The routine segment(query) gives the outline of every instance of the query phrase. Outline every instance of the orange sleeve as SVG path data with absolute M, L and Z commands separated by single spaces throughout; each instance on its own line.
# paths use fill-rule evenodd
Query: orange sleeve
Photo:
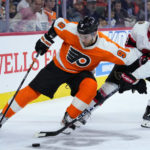
M 67 19 L 59 18 L 56 20 L 55 21 L 54 27 L 56 34 L 57 32 L 57 35 L 68 43 L 76 37 L 75 30 L 76 32 L 76 24 L 78 23 L 74 22 L 69 22 Z
M 106 56 L 102 58 L 102 61 L 106 61 L 114 63 L 114 64 L 123 65 L 125 64 L 124 61 L 119 58 L 111 53 L 107 51 L 103 50 L 102 51 L 100 55 Z M 104 59 L 103 60 L 103 58 L 104 58 Z

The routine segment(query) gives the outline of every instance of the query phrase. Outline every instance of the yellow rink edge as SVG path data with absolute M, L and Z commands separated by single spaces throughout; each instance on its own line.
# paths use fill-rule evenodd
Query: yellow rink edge
M 69 96 L 70 94 L 70 89 L 66 84 L 62 84 L 64 85 L 61 85 L 55 94 L 53 99 L 62 97 Z M 0 109 L 2 109 L 11 97 L 14 95 L 15 91 L 14 92 L 0 93 Z M 98 88 L 101 87 L 101 86 L 105 81 L 107 77 L 108 76 L 104 76 L 100 77 L 97 77 L 96 79 L 98 84 Z M 41 96 L 32 102 L 32 103 L 44 101 L 49 100 L 53 100 L 51 99 L 50 98 L 43 95 L 41 95 Z

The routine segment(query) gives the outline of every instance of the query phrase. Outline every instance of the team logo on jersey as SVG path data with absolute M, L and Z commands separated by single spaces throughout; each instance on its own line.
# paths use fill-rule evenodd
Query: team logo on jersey
M 90 60 L 89 56 L 86 55 L 78 51 L 71 47 L 70 47 L 69 51 L 67 55 L 67 59 L 71 64 L 76 63 L 77 65 L 81 67 L 85 67 L 88 66 L 91 60 Z

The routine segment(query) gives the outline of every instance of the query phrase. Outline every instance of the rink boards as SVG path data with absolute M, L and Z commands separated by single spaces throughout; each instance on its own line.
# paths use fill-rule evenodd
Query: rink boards
M 43 35 L 40 33 L 24 33 L 18 34 L 12 33 L 14 34 L 0 34 L 0 88 L 0 109 L 2 109 L 6 103 L 13 95 L 19 86 L 26 73 L 36 54 L 35 50 L 34 52 L 34 48 L 36 41 Z M 52 45 L 47 53 L 43 56 L 39 56 L 38 60 L 35 63 L 25 82 L 22 87 L 22 88 L 26 86 L 34 77 L 39 71 L 39 70 L 47 64 L 56 54 L 61 45 L 62 41 L 62 40 L 57 37 L 55 40 L 56 42 Z M 116 30 L 111 31 L 113 30 L 101 31 L 114 41 L 121 45 L 122 46 L 124 46 L 125 41 L 130 31 L 130 29 L 114 29 Z M 98 87 L 100 87 L 104 82 L 107 76 L 110 72 L 113 67 L 113 64 L 111 63 L 106 62 L 102 62 L 96 69 L 95 75 L 98 82 Z M 70 89 L 64 84 L 59 88 L 54 97 L 55 98 L 63 97 L 69 95 L 70 93 Z M 49 98 L 42 95 L 35 101 L 33 102 L 45 101 L 43 100 L 48 100 Z

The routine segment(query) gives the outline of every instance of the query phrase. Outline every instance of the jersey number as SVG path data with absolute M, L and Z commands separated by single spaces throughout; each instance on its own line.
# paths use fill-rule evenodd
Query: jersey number
M 118 50 L 117 55 L 123 58 L 127 57 L 126 56 L 126 53 L 124 51 L 120 50 Z
M 59 22 L 58 25 L 59 28 L 62 29 L 66 26 L 65 25 L 63 22 Z

